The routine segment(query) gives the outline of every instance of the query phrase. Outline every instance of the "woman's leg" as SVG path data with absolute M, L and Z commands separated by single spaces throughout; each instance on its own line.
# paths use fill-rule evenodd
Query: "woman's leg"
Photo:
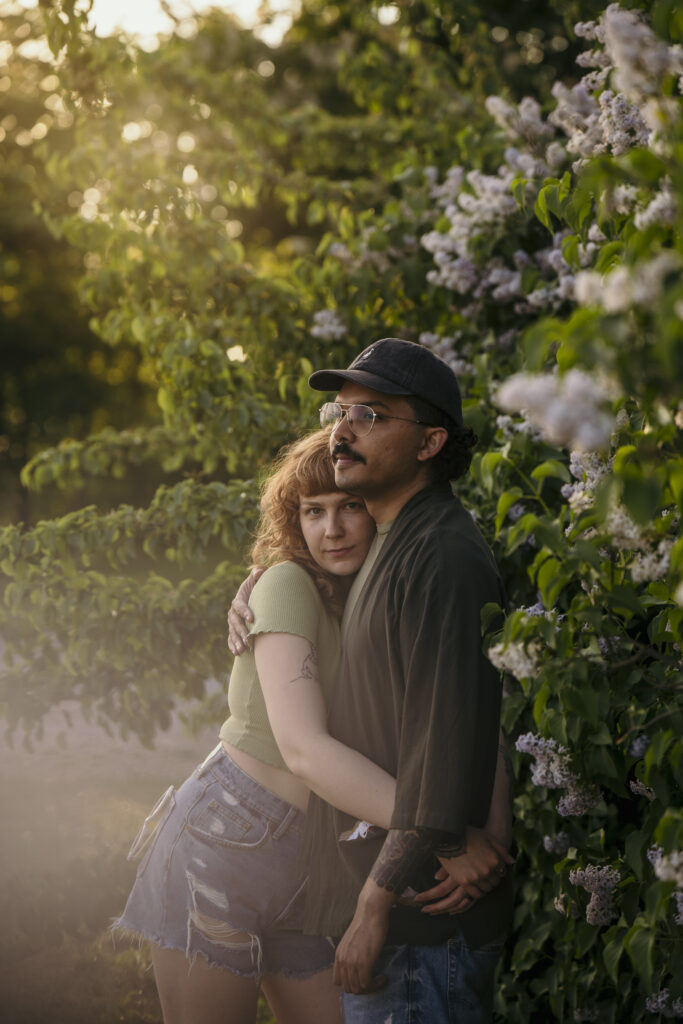
M 162 948 L 152 943 L 151 949 L 154 973 L 163 1013 L 164 1024 L 254 1024 L 258 997 L 258 986 L 254 978 L 240 976 L 223 969 L 211 967 L 201 955 L 197 955 L 192 964 L 181 950 Z M 320 1024 L 325 1020 L 321 1016 Z
M 279 974 L 266 975 L 262 980 L 262 987 L 271 1008 L 279 1024 L 341 1024 L 342 1018 L 340 989 L 332 983 L 332 967 L 304 979 L 298 979 Z

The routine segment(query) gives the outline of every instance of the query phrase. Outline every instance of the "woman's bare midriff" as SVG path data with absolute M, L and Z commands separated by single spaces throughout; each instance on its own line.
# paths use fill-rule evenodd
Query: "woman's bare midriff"
M 308 804 L 309 790 L 306 785 L 290 773 L 261 761 L 249 754 L 224 741 L 221 741 L 224 749 L 229 756 L 246 774 L 276 795 L 287 802 L 305 812 Z

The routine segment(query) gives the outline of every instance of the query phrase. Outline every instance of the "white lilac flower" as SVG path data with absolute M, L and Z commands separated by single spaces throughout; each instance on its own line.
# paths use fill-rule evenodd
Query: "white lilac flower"
M 658 223 L 671 226 L 675 221 L 678 213 L 678 205 L 669 181 L 654 195 L 647 206 L 638 210 L 635 215 L 634 220 L 636 227 L 642 230 L 653 224 Z
M 603 26 L 598 22 L 592 20 L 587 22 L 579 22 L 574 25 L 574 32 L 578 38 L 584 38 L 588 40 L 596 40 L 604 43 L 604 31 Z
M 562 375 L 517 373 L 500 386 L 496 398 L 497 404 L 507 412 L 520 412 L 541 431 L 545 440 L 556 445 L 565 445 L 588 451 L 602 450 L 608 446 L 614 423 L 612 415 L 605 411 L 604 405 L 609 396 L 605 386 L 583 371 L 575 368 Z
M 532 642 L 525 647 L 520 644 L 511 643 L 506 646 L 502 643 L 491 646 L 488 651 L 488 657 L 492 664 L 500 671 L 509 672 L 518 679 L 533 678 L 537 671 L 539 648 L 538 643 Z
M 453 371 L 459 377 L 474 374 L 474 367 L 454 351 L 453 346 L 459 336 L 442 336 L 433 332 L 424 332 L 418 336 L 420 343 L 429 348 L 443 360 Z
M 547 853 L 563 857 L 565 856 L 569 848 L 570 844 L 569 836 L 566 832 L 562 831 L 553 836 L 545 835 L 543 839 L 543 846 Z
M 663 847 L 659 844 L 655 844 L 647 850 L 646 856 L 651 865 L 655 866 L 663 856 Z
M 629 747 L 629 754 L 633 757 L 639 759 L 645 755 L 650 743 L 649 737 L 643 733 L 634 738 Z
M 655 873 L 660 880 L 665 881 L 675 881 L 677 889 L 683 889 L 683 852 L 677 851 L 670 854 L 662 856 L 654 866 Z
M 657 37 L 635 12 L 623 8 L 613 2 L 606 10 L 601 17 L 606 52 L 615 68 L 614 81 L 618 90 L 637 102 L 650 95 L 658 94 L 661 88 L 662 78 L 671 72 L 673 56 L 668 45 Z
M 508 103 L 500 97 L 495 95 L 487 97 L 485 105 L 487 111 L 504 131 L 509 139 L 514 140 L 522 138 L 530 143 L 552 133 L 552 128 L 542 118 L 540 106 L 536 100 L 530 97 L 523 98 L 517 107 Z
M 671 552 L 674 543 L 673 539 L 663 539 L 659 544 L 656 551 L 651 551 L 638 555 L 631 566 L 631 576 L 634 582 L 648 582 L 660 579 L 666 575 L 669 569 Z
M 550 788 L 557 788 L 574 785 L 576 777 L 569 767 L 569 751 L 552 739 L 546 739 L 536 736 L 532 733 L 528 733 L 519 737 L 516 742 L 516 750 L 531 755 L 535 761 L 531 775 L 534 785 Z
M 587 813 L 595 807 L 600 798 L 600 792 L 596 787 L 588 788 L 583 788 L 574 784 L 569 787 L 567 794 L 558 801 L 557 808 L 558 813 L 564 817 L 576 817 Z
M 613 900 L 613 892 L 620 879 L 620 874 L 618 870 L 606 866 L 600 867 L 590 865 L 584 869 L 575 869 L 570 871 L 569 878 L 572 884 L 580 886 L 592 894 L 586 910 L 586 919 L 589 924 L 599 925 L 605 925 L 610 923 L 616 915 Z
M 567 158 L 566 148 L 558 141 L 553 141 L 547 146 L 545 153 L 545 161 L 552 170 L 556 170 L 560 168 Z
M 320 310 L 313 314 L 314 325 L 311 329 L 311 334 L 315 337 L 319 338 L 324 341 L 330 341 L 339 340 L 347 336 L 347 327 L 334 310 Z
M 647 540 L 621 504 L 614 503 L 609 509 L 605 520 L 604 529 L 609 536 L 612 544 L 621 550 L 632 550 L 645 549 L 649 546 Z
M 605 90 L 600 95 L 598 102 L 600 109 L 598 123 L 604 144 L 614 155 L 620 155 L 633 146 L 647 146 L 650 138 L 650 130 L 640 115 L 639 109 L 624 96 L 619 93 L 615 94 L 610 90 Z
M 620 184 L 615 187 L 608 196 L 609 205 L 618 213 L 624 215 L 629 214 L 637 202 L 638 195 L 638 191 L 636 187 L 628 184 Z
M 676 905 L 675 923 L 678 925 L 683 925 L 683 892 L 676 892 L 672 895 Z
M 645 1005 L 648 1012 L 655 1014 L 663 1014 L 669 1017 L 670 1001 L 670 997 L 669 990 L 666 988 L 661 990 L 655 995 L 647 997 Z
M 639 780 L 630 780 L 629 785 L 631 790 L 635 795 L 644 797 L 650 801 L 654 801 L 656 797 L 655 791 L 650 787 L 649 787 Z

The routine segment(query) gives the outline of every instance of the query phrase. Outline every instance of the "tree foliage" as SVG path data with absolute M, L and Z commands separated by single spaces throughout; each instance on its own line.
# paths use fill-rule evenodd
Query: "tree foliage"
M 74 693 L 105 722 L 151 739 L 178 695 L 200 695 L 206 677 L 226 675 L 222 614 L 253 524 L 256 479 L 280 443 L 314 423 L 317 401 L 304 382 L 313 366 L 342 365 L 372 339 L 393 334 L 422 342 L 449 360 L 464 384 L 464 414 L 481 438 L 471 475 L 458 488 L 496 551 L 509 596 L 506 621 L 488 656 L 507 673 L 504 725 L 516 742 L 518 895 L 513 933 L 497 990 L 497 1010 L 504 1021 L 653 1019 L 681 1015 L 683 992 L 679 930 L 683 920 L 681 678 L 683 456 L 683 331 L 681 13 L 668 1 L 637 8 L 554 4 L 501 9 L 407 1 L 393 6 L 309 3 L 280 46 L 270 49 L 217 12 L 181 25 L 156 51 L 146 53 L 124 38 L 95 39 L 71 4 L 44 5 L 45 27 L 60 80 L 59 98 L 72 118 L 70 147 L 55 145 L 52 129 L 32 143 L 46 171 L 31 185 L 44 222 L 84 259 L 79 295 L 98 337 L 113 350 L 135 344 L 156 388 L 159 423 L 103 432 L 40 452 L 24 469 L 25 484 L 40 490 L 154 464 L 168 476 L 148 507 L 84 508 L 28 529 L 13 525 L 0 534 L 8 642 L 1 696 L 7 720 L 32 732 L 51 703 Z

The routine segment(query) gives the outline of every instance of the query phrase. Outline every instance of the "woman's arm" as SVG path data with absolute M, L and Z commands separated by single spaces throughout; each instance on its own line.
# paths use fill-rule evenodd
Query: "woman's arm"
M 265 700 L 271 727 L 282 756 L 289 769 L 313 791 L 327 802 L 356 818 L 365 820 L 386 829 L 390 827 L 394 804 L 396 783 L 393 777 L 363 755 L 329 736 L 325 706 L 319 682 L 316 650 L 309 640 L 291 634 L 265 633 L 257 636 L 254 643 L 255 662 Z

